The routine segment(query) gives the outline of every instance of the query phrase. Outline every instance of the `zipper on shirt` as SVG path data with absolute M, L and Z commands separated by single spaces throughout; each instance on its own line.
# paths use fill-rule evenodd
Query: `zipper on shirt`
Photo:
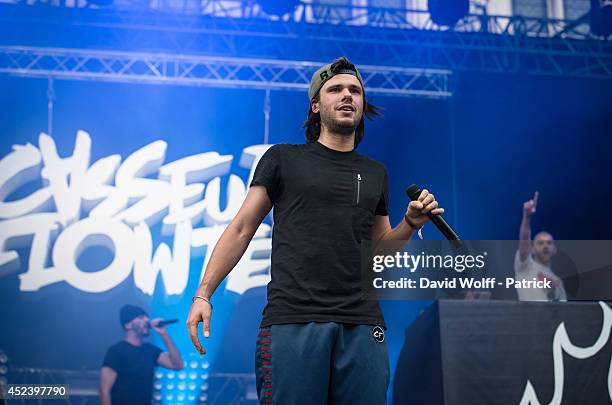
M 360 184 L 362 180 L 360 173 L 357 173 L 357 193 L 356 204 L 359 204 L 360 198 Z

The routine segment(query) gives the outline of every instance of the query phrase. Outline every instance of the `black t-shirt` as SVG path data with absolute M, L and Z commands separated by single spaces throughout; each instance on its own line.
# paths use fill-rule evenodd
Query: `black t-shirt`
M 104 361 L 102 366 L 112 368 L 117 374 L 116 380 L 111 390 L 111 402 L 114 404 L 151 404 L 152 397 L 153 379 L 154 370 L 157 365 L 157 361 L 162 350 L 156 346 L 149 343 L 145 343 L 140 346 L 134 346 L 126 341 L 122 341 L 110 347 L 105 356 Z
M 355 152 L 340 152 L 326 147 L 318 142 L 298 145 L 274 145 L 263 155 L 256 168 L 251 185 L 263 185 L 274 206 L 274 224 L 272 240 L 271 279 L 267 289 L 268 301 L 263 313 L 262 327 L 285 323 L 330 322 L 357 324 L 384 325 L 382 314 L 377 301 L 362 299 L 360 256 L 360 244 L 362 240 L 370 240 L 375 215 L 388 215 L 388 180 L 384 166 Z

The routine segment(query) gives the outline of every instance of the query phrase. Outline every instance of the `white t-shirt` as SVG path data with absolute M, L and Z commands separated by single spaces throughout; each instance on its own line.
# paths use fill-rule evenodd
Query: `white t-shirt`
M 514 262 L 515 280 L 540 280 L 544 278 L 550 279 L 553 289 L 526 288 L 517 289 L 518 297 L 520 301 L 567 301 L 566 293 L 561 279 L 553 273 L 551 269 L 534 260 L 530 252 L 525 261 L 521 261 L 520 254 L 517 249 Z

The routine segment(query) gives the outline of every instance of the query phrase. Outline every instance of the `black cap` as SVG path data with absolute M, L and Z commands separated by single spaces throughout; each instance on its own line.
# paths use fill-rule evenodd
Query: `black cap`
M 144 315 L 148 316 L 145 310 L 140 307 L 132 305 L 124 305 L 120 310 L 120 322 L 122 327 L 127 323 L 128 323 L 139 316 Z

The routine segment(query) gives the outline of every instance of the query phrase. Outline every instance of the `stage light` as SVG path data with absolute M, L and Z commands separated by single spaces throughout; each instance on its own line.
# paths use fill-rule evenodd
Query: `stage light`
M 265 13 L 271 15 L 282 16 L 289 13 L 292 13 L 300 2 L 299 0 L 285 0 L 281 1 L 277 0 L 258 0 L 258 3 L 262 9 Z
M 2 350 L 0 350 L 0 378 L 2 378 L 4 382 L 5 385 L 6 383 L 7 376 L 9 369 L 9 358 L 7 354 Z
M 208 398 L 207 394 L 202 394 L 199 396 L 199 400 L 202 401 L 206 401 Z
M 208 373 L 204 373 L 202 374 L 201 375 L 201 379 L 203 380 L 207 380 L 209 376 Z
M 170 394 L 167 394 L 165 397 L 166 400 L 169 401 L 173 401 L 174 399 L 174 395 Z
M 180 401 L 184 401 L 185 399 L 185 395 L 181 393 L 180 392 L 177 396 L 177 400 Z
M 155 374 L 155 378 L 158 379 L 162 379 L 164 374 L 162 373 L 164 372 L 158 371 Z
M 191 381 L 188 385 L 189 390 L 193 391 L 194 390 L 196 389 L 196 384 L 192 382 Z
M 183 390 L 185 390 L 186 386 L 187 385 L 183 382 L 180 382 L 177 386 L 178 389 L 182 391 Z
M 189 395 L 188 396 L 188 400 L 191 402 L 195 401 L 196 397 L 195 395 L 191 394 Z
M 591 10 L 590 14 L 591 24 L 591 31 L 594 35 L 607 37 L 612 34 L 612 0 L 591 0 Z
M 189 373 L 189 377 L 191 380 L 195 380 L 197 377 L 197 373 L 195 372 L 191 372 Z
M 186 378 L 186 374 L 185 372 L 181 372 L 178 374 L 178 378 L 182 380 L 184 380 Z
M 154 400 L 157 401 L 161 401 L 162 397 L 159 393 L 155 393 L 154 396 Z
M 442 26 L 451 26 L 457 23 L 458 21 L 469 13 L 469 0 L 428 0 L 428 8 L 432 21 L 436 24 Z
M 172 383 L 168 383 L 166 386 L 167 389 L 172 390 L 174 389 L 174 384 Z
M 172 371 L 168 372 L 167 371 L 166 377 L 169 379 L 174 379 L 175 377 L 175 373 Z
M 190 368 L 195 369 L 196 369 L 198 365 L 197 361 L 191 361 L 189 364 Z
M 209 363 L 206 361 L 202 363 L 202 367 L 203 369 L 207 369 L 209 367 Z
M 154 388 L 157 390 L 161 390 L 162 386 L 163 385 L 159 382 L 157 382 L 154 384 Z

